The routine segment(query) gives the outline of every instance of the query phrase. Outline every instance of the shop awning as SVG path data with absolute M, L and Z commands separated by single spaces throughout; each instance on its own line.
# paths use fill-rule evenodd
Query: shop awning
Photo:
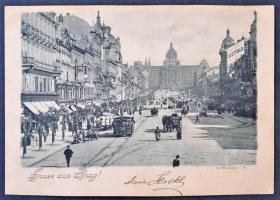
M 23 102 L 23 103 L 31 112 L 35 114 L 39 114 L 40 113 L 38 109 L 36 107 L 35 108 L 33 104 L 30 103 L 32 102 Z
M 57 110 L 61 109 L 60 108 L 59 105 L 55 104 L 57 103 L 53 101 L 45 101 L 47 102 L 43 102 L 48 105 L 49 108 L 53 108 Z
M 53 101 L 40 101 L 38 102 L 23 102 L 23 103 L 29 110 L 35 114 L 44 113 L 48 112 L 50 108 L 54 108 L 54 109 L 58 110 L 61 108 Z

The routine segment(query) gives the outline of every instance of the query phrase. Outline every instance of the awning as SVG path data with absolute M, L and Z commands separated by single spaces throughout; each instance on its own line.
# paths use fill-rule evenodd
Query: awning
M 38 102 L 23 102 L 23 103 L 29 110 L 35 114 L 44 113 L 48 112 L 50 108 L 54 108 L 54 109 L 58 110 L 61 108 L 53 101 L 40 101 Z
M 44 101 L 44 105 L 45 103 L 49 109 L 50 108 L 53 107 L 51 101 Z
M 56 102 L 52 101 L 47 101 L 46 103 L 50 106 L 48 107 L 52 107 L 56 109 L 57 110 L 61 109 L 60 108 L 58 104 Z
M 35 114 L 39 114 L 40 113 L 36 107 L 35 108 L 33 104 L 30 103 L 32 102 L 23 102 L 23 103 L 31 112 Z
M 39 112 L 44 113 L 48 111 L 48 107 L 44 104 L 39 102 L 30 102 Z

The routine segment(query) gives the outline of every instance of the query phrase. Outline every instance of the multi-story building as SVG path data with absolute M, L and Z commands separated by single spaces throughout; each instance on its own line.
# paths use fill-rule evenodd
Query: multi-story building
M 60 74 L 60 70 L 56 59 L 56 55 L 58 50 L 56 40 L 56 29 L 58 24 L 55 19 L 55 13 L 49 12 L 37 12 L 35 13 L 31 12 L 22 14 L 21 27 L 22 71 L 22 91 L 21 96 L 23 104 L 31 111 L 36 114 L 47 111 L 50 106 L 58 106 L 53 102 L 58 100 L 56 81 Z
M 204 61 L 197 65 L 181 65 L 177 57 L 177 53 L 174 48 L 172 43 L 170 43 L 170 47 L 166 54 L 166 57 L 164 61 L 162 66 L 151 66 L 146 68 L 148 72 L 149 76 L 149 87 L 155 90 L 159 89 L 178 90 L 182 90 L 189 91 L 189 89 L 192 89 L 194 95 L 196 92 L 196 88 L 198 88 L 198 78 L 200 77 L 206 61 Z
M 22 15 L 22 59 L 23 71 L 22 98 L 23 102 L 36 101 L 49 101 L 56 102 L 63 105 L 69 105 L 80 102 L 85 103 L 93 102 L 98 104 L 103 100 L 116 100 L 115 96 L 118 92 L 119 87 L 117 80 L 121 73 L 122 60 L 120 39 L 111 34 L 111 28 L 102 23 L 98 11 L 96 23 L 91 26 L 84 20 L 74 15 L 68 13 L 65 15 L 57 15 L 51 12 L 38 12 L 36 13 L 26 13 Z M 47 111 L 47 106 L 43 106 Z
M 220 51 L 221 60 L 220 65 L 220 92 L 221 98 L 223 103 L 228 104 L 232 107 L 239 107 L 238 104 L 246 105 L 248 111 L 252 108 L 256 107 L 256 79 L 256 69 L 257 65 L 256 60 L 257 52 L 256 33 L 257 13 L 253 12 L 255 16 L 250 28 L 250 38 L 245 38 L 243 37 L 235 43 L 233 39 L 229 36 L 229 30 L 227 31 L 227 35 L 222 44 Z
M 83 102 L 93 102 L 97 92 L 95 81 L 97 78 L 97 69 L 101 67 L 101 46 L 100 42 L 91 31 L 92 27 L 84 20 L 74 15 L 66 14 L 65 16 L 59 15 L 57 19 L 59 25 L 57 37 L 58 45 L 61 50 L 58 55 L 58 61 L 59 61 L 62 73 L 59 80 L 58 85 L 60 97 L 60 103 L 73 104 L 75 100 Z M 96 45 L 97 42 L 100 45 Z
M 207 74 L 207 90 L 206 95 L 207 93 L 207 98 L 210 100 L 215 100 L 219 99 L 220 95 L 220 90 L 219 73 L 219 66 L 215 66 L 217 67 L 213 67 L 208 70 L 206 76 Z
M 120 74 L 122 63 L 121 46 L 119 37 L 115 37 L 111 32 L 111 26 L 106 26 L 103 22 L 103 25 L 101 25 L 99 13 L 98 13 L 96 25 L 98 27 L 103 31 L 102 57 L 103 63 L 103 67 L 105 71 L 106 76 L 107 87 L 104 88 L 105 92 L 108 95 L 103 95 L 103 100 L 107 99 L 110 101 L 116 101 L 118 95 L 117 95 L 120 90 L 120 85 L 118 81 L 119 76 Z

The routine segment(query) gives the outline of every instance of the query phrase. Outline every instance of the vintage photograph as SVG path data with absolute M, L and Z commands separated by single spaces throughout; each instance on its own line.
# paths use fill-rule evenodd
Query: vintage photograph
M 22 62 L 21 123 L 21 156 L 23 167 L 55 167 L 130 166 L 171 165 L 175 167 L 181 165 L 251 165 L 256 163 L 257 146 L 257 94 L 256 75 L 258 70 L 257 57 L 257 12 L 249 9 L 245 12 L 239 12 L 237 17 L 235 12 L 198 14 L 194 12 L 177 13 L 173 12 L 159 16 L 152 12 L 130 13 L 104 13 L 96 6 L 96 12 L 78 13 L 32 12 L 23 13 L 21 17 L 21 58 Z
M 11 194 L 95 196 L 155 196 L 245 194 L 270 194 L 273 190 L 274 98 L 274 29 L 273 6 L 91 6 L 38 6 L 6 7 L 5 12 L 5 153 L 6 193 Z M 19 182 L 24 187 L 17 187 L 12 183 Z M 62 182 L 65 188 L 57 190 Z

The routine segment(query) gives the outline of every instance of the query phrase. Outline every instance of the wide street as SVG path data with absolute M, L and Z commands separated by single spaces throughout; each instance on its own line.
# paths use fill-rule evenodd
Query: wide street
M 199 118 L 201 123 L 195 124 L 195 113 L 190 113 L 184 118 L 182 123 L 183 131 L 181 140 L 176 140 L 176 132 L 166 133 L 162 133 L 160 142 L 155 140 L 154 129 L 158 126 L 162 129 L 162 124 L 161 120 L 163 115 L 180 111 L 178 110 L 159 110 L 158 117 L 151 117 L 149 110 L 142 112 L 142 117 L 136 112 L 135 134 L 131 137 L 114 137 L 109 133 L 101 135 L 98 140 L 88 141 L 84 143 L 71 145 L 71 148 L 74 152 L 71 162 L 71 167 L 112 166 L 153 166 L 164 165 L 171 166 L 172 162 L 176 155 L 180 155 L 181 165 L 229 165 L 236 164 L 240 165 L 247 164 L 255 164 L 256 160 L 256 124 L 246 119 L 238 118 L 229 114 L 225 114 L 221 117 L 213 113 L 213 116 Z M 63 154 L 64 148 L 60 150 L 55 152 L 48 156 L 44 157 L 33 165 L 33 167 L 66 167 L 65 159 Z

